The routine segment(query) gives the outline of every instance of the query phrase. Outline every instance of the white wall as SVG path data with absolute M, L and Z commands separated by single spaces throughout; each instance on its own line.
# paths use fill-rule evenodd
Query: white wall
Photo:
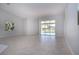
M 18 5 L 18 4 L 11 4 L 8 6 L 6 4 L 1 4 L 0 7 L 1 8 L 9 12 L 8 12 L 18 16 L 24 18 L 24 20 L 20 20 L 18 21 L 18 20 L 16 20 L 16 19 L 19 19 L 17 17 L 14 17 L 13 15 L 6 13 L 3 11 L 5 13 L 6 18 L 9 17 L 9 19 L 12 19 L 13 18 L 13 21 L 15 21 L 15 22 L 19 22 L 17 23 L 17 29 L 16 30 L 14 30 L 14 33 L 15 33 L 19 31 L 19 33 L 22 32 L 23 29 L 21 27 L 24 27 L 24 34 L 26 34 L 26 35 L 35 35 L 39 33 L 39 19 L 38 18 L 39 16 L 38 15 L 40 15 L 40 14 L 53 14 L 53 15 L 49 15 L 47 17 L 50 17 L 51 19 L 55 19 L 56 20 L 56 35 L 60 37 L 60 36 L 63 36 L 63 33 L 64 31 L 63 31 L 63 16 L 65 15 L 63 13 L 61 13 L 63 10 L 64 9 L 64 4 L 46 4 L 46 5 L 39 5 L 39 4 L 32 5 L 30 4 L 29 6 L 28 4 L 20 4 Z M 18 23 L 22 23 L 22 25 L 21 24 L 18 25 Z M 53 16 L 53 18 L 51 18 L 51 16 Z M 23 22 L 24 22 L 24 26 L 23 26 Z M 32 9 L 29 9 L 29 8 L 32 8 Z M 5 17 L 2 17 L 2 18 L 5 18 Z M 40 19 L 40 20 L 43 20 L 43 19 Z M 44 9 L 46 8 L 47 10 Z M 48 6 L 46 7 L 46 5 Z M 52 7 L 50 8 L 50 6 Z M 61 14 L 59 14 L 60 12 Z M 58 13 L 59 15 L 57 15 Z M 42 15 L 45 16 L 45 15 Z M 26 6 L 28 6 L 26 7 Z M 35 6 L 37 6 L 35 7 Z M 57 6 L 55 7 L 55 6 Z M 39 8 L 40 7 L 40 9 Z M 28 11 L 26 12 L 26 11 Z M 47 19 L 47 20 L 49 20 Z M 22 26 L 20 27 L 20 26 Z M 43 7 L 42 7 L 43 6 Z M 45 7 L 44 7 L 45 6 Z M 48 7 L 49 7 L 49 8 Z M 47 8 L 48 8 L 48 9 Z M 7 15 L 6 14 L 7 14 Z M 35 15 L 35 16 L 34 15 Z M 54 16 L 53 15 L 54 15 Z M 15 20 L 14 20 L 15 19 Z M 19 28 L 18 28 L 19 27 Z M 13 33 L 13 32 L 12 33 Z M 12 34 L 11 35 L 12 35 Z
M 77 54 L 79 54 L 79 42 L 78 35 L 78 31 L 77 18 L 77 4 L 67 4 L 65 11 L 65 15 L 64 28 L 65 39 L 68 45 L 72 52 L 72 53 Z
M 77 11 L 79 11 L 79 2 L 77 5 Z M 78 26 L 78 36 L 79 34 L 79 24 Z M 78 38 L 79 40 L 79 35 Z M 78 18 L 78 17 L 77 16 L 77 18 Z
M 5 37 L 12 36 L 21 35 L 25 33 L 22 31 L 24 31 L 24 27 L 23 20 L 7 12 L 2 9 L 0 9 L 0 37 Z M 4 31 L 5 29 L 4 25 L 5 27 L 4 23 L 5 24 L 6 21 L 13 21 L 15 24 L 15 28 L 12 32 L 8 32 Z
M 64 35 L 64 13 L 62 13 L 60 14 L 55 17 L 56 21 L 56 36 L 59 37 L 63 37 Z
M 30 16 L 26 15 L 28 16 L 24 19 L 21 19 L 16 16 L 15 16 L 11 14 L 10 15 L 10 11 L 9 13 L 6 11 L 0 9 L 0 20 L 1 18 L 0 23 L 1 21 L 0 30 L 1 28 L 0 33 L 1 31 L 0 36 L 9 36 L 22 34 L 31 35 L 37 35 L 39 33 L 40 27 L 39 29 L 40 24 L 39 26 L 40 21 L 45 19 L 46 20 L 50 20 L 55 19 L 56 21 L 56 36 L 59 37 L 63 37 L 64 33 L 64 13 L 62 13 L 55 15 L 47 15 L 46 17 L 38 19 L 40 17 L 38 15 L 34 16 Z M 4 24 L 7 20 L 11 20 L 15 22 L 16 26 L 14 30 L 15 31 L 9 32 L 5 32 L 4 29 Z M 45 16 L 44 14 L 43 16 Z M 39 14 L 39 13 L 38 12 L 38 14 Z
M 25 29 L 26 33 L 25 31 L 26 35 L 37 35 L 39 32 L 39 23 L 38 18 L 37 20 L 35 16 L 28 16 L 25 22 Z

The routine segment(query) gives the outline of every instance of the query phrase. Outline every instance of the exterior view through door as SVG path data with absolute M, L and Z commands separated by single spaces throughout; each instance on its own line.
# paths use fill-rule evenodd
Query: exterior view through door
M 46 21 L 41 21 L 41 35 L 50 36 L 51 35 L 55 36 L 55 20 L 48 20 Z

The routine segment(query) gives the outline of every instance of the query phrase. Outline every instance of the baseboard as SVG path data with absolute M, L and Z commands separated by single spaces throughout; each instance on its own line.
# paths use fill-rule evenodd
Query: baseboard
M 72 55 L 74 55 L 75 54 L 69 44 L 65 38 L 65 41 L 67 45 L 67 46 L 69 49 Z
M 5 36 L 0 36 L 0 38 L 7 38 L 19 36 L 23 36 L 25 34 L 17 34 L 17 35 Z
M 64 38 L 64 36 L 56 36 L 56 38 Z

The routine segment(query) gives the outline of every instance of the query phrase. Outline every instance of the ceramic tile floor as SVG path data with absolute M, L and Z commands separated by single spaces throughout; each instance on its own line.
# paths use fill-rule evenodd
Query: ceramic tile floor
M 18 36 L 14 37 L 4 38 L 0 39 L 0 44 L 4 44 L 8 45 L 8 47 L 5 51 L 0 54 L 2 55 L 70 55 L 71 53 L 67 46 L 67 45 L 64 40 L 64 38 L 55 38 L 55 36 Z

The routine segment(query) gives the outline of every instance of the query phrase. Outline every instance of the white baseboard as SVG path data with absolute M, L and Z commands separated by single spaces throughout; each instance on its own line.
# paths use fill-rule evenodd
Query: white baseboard
M 4 50 L 8 48 L 8 45 L 0 44 L 0 55 L 3 51 L 4 53 Z
M 74 55 L 75 54 L 69 44 L 65 38 L 65 41 L 67 45 L 67 46 L 69 49 L 72 55 Z

